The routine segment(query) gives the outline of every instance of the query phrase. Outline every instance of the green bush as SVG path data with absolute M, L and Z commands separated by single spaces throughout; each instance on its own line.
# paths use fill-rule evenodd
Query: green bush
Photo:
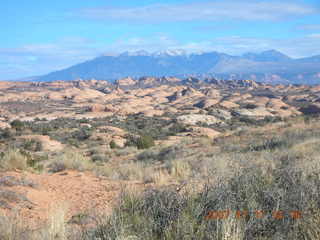
M 134 146 L 138 148 L 139 149 L 146 149 L 151 147 L 155 145 L 154 140 L 150 135 L 142 135 L 138 137 L 138 138 L 132 135 L 128 135 L 127 138 L 126 146 Z
M 109 144 L 110 148 L 113 149 L 117 148 L 118 147 L 114 140 L 112 140 Z
M 3 139 L 8 139 L 12 137 L 13 135 L 13 134 L 9 128 L 4 128 L 6 129 L 0 129 L 0 140 Z
M 32 140 L 27 140 L 24 142 L 22 147 L 26 150 L 30 151 L 39 152 L 37 151 L 42 151 L 43 147 L 41 142 L 34 139 L 30 139 Z
M 22 121 L 18 120 L 15 120 L 10 123 L 11 127 L 17 130 L 17 131 L 21 131 L 25 126 L 25 125 Z
M 72 134 L 73 138 L 74 138 L 80 141 L 86 140 L 91 137 L 92 133 L 92 132 L 89 128 L 85 127 L 82 128 L 76 131 Z
M 136 145 L 138 149 L 146 149 L 151 147 L 155 145 L 154 140 L 151 136 L 145 135 L 143 135 L 139 137 L 136 142 Z

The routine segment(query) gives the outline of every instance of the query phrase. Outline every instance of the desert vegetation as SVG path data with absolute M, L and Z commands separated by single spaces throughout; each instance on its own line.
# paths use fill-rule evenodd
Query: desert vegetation
M 143 89 L 127 87 L 126 92 L 119 87 L 109 91 L 100 91 L 84 81 L 88 88 L 78 88 L 77 92 L 94 90 L 101 98 L 82 99 L 82 94 L 64 98 L 54 95 L 57 100 L 37 102 L 42 107 L 26 108 L 27 104 L 19 105 L 15 113 L 25 115 L 19 118 L 11 118 L 10 111 L 2 114 L 0 132 L 0 239 L 81 239 L 85 240 L 102 239 L 203 239 L 224 240 L 319 239 L 319 201 L 320 175 L 319 157 L 320 135 L 319 115 L 314 109 L 317 87 L 279 86 L 272 87 L 248 82 L 248 87 L 236 86 L 230 89 L 227 85 L 211 87 L 205 84 L 186 86 L 172 84 L 169 93 L 166 86 Z M 139 105 L 142 111 L 130 111 L 124 108 L 129 100 Z M 105 97 L 111 97 L 106 106 L 96 103 Z M 150 105 L 153 94 L 163 102 Z M 18 88 L 13 87 L 8 90 L 12 94 L 17 91 L 22 95 Z M 312 92 L 299 102 L 300 94 Z M 52 90 L 49 84 L 43 87 L 50 94 Z M 60 94 L 56 87 L 53 93 Z M 122 106 L 117 110 L 112 107 Z
M 116 204 L 111 214 L 96 216 L 93 209 L 84 215 L 74 217 L 68 222 L 61 211 L 50 220 L 39 231 L 32 231 L 22 224 L 17 216 L 1 217 L 2 225 L 7 227 L 1 233 L 3 239 L 92 239 L 318 239 L 320 234 L 318 229 L 319 219 L 319 178 L 320 170 L 318 160 L 320 140 L 318 117 L 310 117 L 307 121 L 303 118 L 292 119 L 286 122 L 269 124 L 236 132 L 232 135 L 211 140 L 207 139 L 190 139 L 173 146 L 151 146 L 147 149 L 138 147 L 110 148 L 114 153 L 107 162 L 91 159 L 74 150 L 65 152 L 43 161 L 44 167 L 42 171 L 61 172 L 71 169 L 81 171 L 92 171 L 99 176 L 104 176 L 111 179 L 145 182 L 146 187 L 140 191 L 121 190 Z M 1 154 L 1 169 L 6 171 L 16 169 L 34 171 L 26 153 L 14 149 Z M 28 201 L 26 198 L 4 189 L 0 194 L 1 202 Z M 120 157 L 125 149 L 129 150 L 124 155 L 132 154 L 132 158 L 115 165 L 112 159 Z M 228 217 L 207 218 L 208 214 L 213 211 L 228 211 Z M 263 213 L 263 218 L 256 217 L 257 211 Z M 33 154 L 38 153 L 34 149 L 30 149 Z M 12 184 L 24 184 L 17 181 Z

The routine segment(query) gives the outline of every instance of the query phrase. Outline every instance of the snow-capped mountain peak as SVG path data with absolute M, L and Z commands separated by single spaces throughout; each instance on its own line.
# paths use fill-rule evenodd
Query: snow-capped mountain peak
M 154 52 L 154 53 L 151 55 L 156 57 L 159 56 L 157 57 L 166 56 L 183 56 L 187 55 L 187 52 L 185 50 L 181 49 L 169 49 L 167 50 Z

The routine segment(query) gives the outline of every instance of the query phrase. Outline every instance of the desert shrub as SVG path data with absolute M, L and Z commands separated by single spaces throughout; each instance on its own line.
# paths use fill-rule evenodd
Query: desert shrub
M 182 149 L 178 146 L 171 146 L 164 148 L 160 150 L 158 157 L 159 161 L 166 161 L 175 159 L 180 154 L 182 154 L 183 149 Z
M 19 120 L 15 120 L 10 123 L 11 127 L 17 130 L 17 131 L 21 131 L 25 126 L 24 122 L 23 122 Z
M 6 203 L 10 210 L 10 204 L 15 203 L 21 203 L 23 202 L 27 204 L 30 203 L 30 202 L 27 197 L 20 193 L 15 192 L 10 190 L 0 190 L 0 202 L 2 203 Z
M 245 123 L 248 125 L 256 125 L 258 121 L 258 120 L 248 117 L 244 116 L 242 116 L 238 118 L 238 121 Z
M 178 133 L 185 132 L 187 130 L 185 125 L 184 125 L 180 123 L 176 122 L 172 124 L 169 128 L 167 134 L 169 136 L 173 136 L 177 134 Z
M 153 149 L 148 149 L 142 152 L 137 155 L 137 160 L 140 161 L 148 163 L 153 163 L 153 162 L 158 160 L 159 150 Z
M 136 147 L 136 139 L 137 139 L 134 135 L 128 134 L 126 137 L 126 141 L 125 146 L 128 147 Z
M 44 161 L 48 160 L 48 155 L 37 155 L 25 153 L 23 151 L 23 156 L 24 154 L 27 158 L 27 163 L 28 167 L 29 167 L 38 172 L 42 172 L 44 169 Z
M 264 117 L 264 118 L 260 120 L 261 124 L 262 125 L 270 123 L 280 122 L 281 121 L 281 117 L 277 116 L 268 116 Z
M 30 239 L 41 240 L 40 235 L 38 239 L 33 235 L 31 230 L 24 226 L 22 226 L 22 220 L 20 220 L 16 217 L 11 217 L 5 216 L 0 215 L 0 239 L 7 240 L 13 240 Z
M 303 115 L 303 120 L 305 124 L 310 124 L 312 119 L 312 115 Z
M 108 218 L 94 232 L 95 236 L 104 239 L 113 239 L 133 237 L 137 239 L 212 239 L 216 240 L 233 239 L 318 239 L 320 232 L 317 225 L 320 221 L 320 194 L 318 190 L 320 186 L 319 173 L 314 169 L 310 172 L 297 168 L 294 160 L 283 155 L 273 159 L 276 165 L 272 168 L 257 165 L 253 165 L 235 173 L 230 177 L 226 176 L 212 184 L 208 184 L 200 191 L 192 191 L 181 194 L 176 191 L 165 188 L 154 190 L 148 190 L 144 194 L 135 196 L 129 195 L 124 195 L 120 204 L 112 216 Z M 211 220 L 204 219 L 208 212 L 217 210 L 226 211 L 230 210 L 228 218 Z M 293 219 L 292 212 L 299 211 L 302 215 L 303 219 Z M 263 211 L 263 218 L 257 218 L 255 211 Z M 265 152 L 267 158 L 271 157 L 273 153 Z M 243 215 L 237 215 L 238 210 Z M 275 216 L 277 210 L 279 215 Z M 177 175 L 182 174 L 177 171 Z
M 80 239 L 77 235 L 77 230 L 69 231 L 68 226 L 65 222 L 65 210 L 61 210 L 61 207 L 54 210 L 50 210 L 49 216 L 48 223 L 36 229 L 28 227 L 18 214 L 12 216 L 8 216 L 0 215 L 0 239 L 3 240 L 50 240 L 57 239 L 55 240 L 76 239 Z
M 147 135 L 144 135 L 140 136 L 137 140 L 136 145 L 138 149 L 144 149 L 149 148 L 155 145 L 154 141 L 152 137 Z
M 52 161 L 48 166 L 50 172 L 58 172 L 63 171 L 67 169 L 77 170 L 82 171 L 87 170 L 92 168 L 92 162 L 86 157 L 85 157 L 81 154 L 75 151 L 67 151 L 55 157 Z
M 72 134 L 73 138 L 74 138 L 80 141 L 87 140 L 92 134 L 92 132 L 90 128 L 84 127 L 76 131 Z
M 302 107 L 298 110 L 301 112 L 306 115 L 319 115 L 320 111 L 320 109 L 317 105 L 313 104 L 309 104 L 308 106 Z
M 190 164 L 188 162 L 181 159 L 175 159 L 177 160 L 170 161 L 167 165 L 168 170 L 170 174 L 171 175 L 177 179 L 187 179 L 191 176 L 192 172 Z
M 230 138 L 220 138 L 215 140 L 215 144 L 219 144 L 224 152 L 237 151 L 237 152 L 264 151 L 288 150 L 295 145 L 300 144 L 311 139 L 320 139 L 320 131 L 318 131 L 318 128 L 307 128 L 303 129 L 297 128 L 292 128 L 288 125 L 289 128 L 277 135 L 275 132 L 269 133 L 267 134 L 263 132 L 256 132 L 250 135 L 246 134 L 250 129 L 244 129 L 235 134 Z
M 0 177 L 0 186 L 6 186 L 10 187 L 17 186 L 22 186 L 35 187 L 36 185 L 33 181 L 25 178 L 19 178 L 12 176 L 2 176 L 4 177 Z
M 22 146 L 25 150 L 39 152 L 37 151 L 41 151 L 43 149 L 42 142 L 39 141 L 34 139 L 29 139 L 31 140 L 26 140 L 23 144 Z
M 127 138 L 126 146 L 135 146 L 139 149 L 144 149 L 149 148 L 155 145 L 154 140 L 150 135 L 142 135 L 137 138 L 137 137 L 130 135 Z
M 8 128 L 4 128 L 6 129 L 0 129 L 0 140 L 3 139 L 8 139 L 12 137 L 13 135 L 12 131 Z
M 288 148 L 290 144 L 290 143 L 282 139 L 276 138 L 270 138 L 272 139 L 267 139 L 262 142 L 261 144 L 259 143 L 250 145 L 248 149 L 245 150 L 247 151 L 257 151 L 270 150 L 274 150 L 278 148 Z
M 66 164 L 62 161 L 56 161 L 52 162 L 49 166 L 50 172 L 55 173 L 63 171 L 65 171 L 67 168 Z
M 113 154 L 118 157 L 123 156 L 127 156 L 132 154 L 136 154 L 138 151 L 138 149 L 136 147 L 132 146 L 128 146 L 124 148 L 119 148 L 115 149 L 115 152 L 114 150 Z
M 93 155 L 91 158 L 93 162 L 106 162 L 106 160 L 107 160 L 105 156 L 100 154 L 95 154 L 97 155 Z
M 253 109 L 257 108 L 257 105 L 249 103 L 245 105 L 244 108 L 249 109 Z
M 23 170 L 27 169 L 27 157 L 20 152 L 19 150 L 15 149 L 10 149 L 0 155 L 0 169 L 5 170 L 11 170 L 18 169 Z
M 258 239 L 263 237 L 269 239 L 275 239 L 276 236 L 286 239 L 303 239 L 310 233 L 306 232 L 300 232 L 300 228 L 305 224 L 301 221 L 293 219 L 290 215 L 290 211 L 301 211 L 305 218 L 312 216 L 312 211 L 317 211 L 319 204 L 319 194 L 314 189 L 320 186 L 319 180 L 313 179 L 312 183 L 303 179 L 301 172 L 297 172 L 289 168 L 281 163 L 278 168 L 273 171 L 271 175 L 262 173 L 256 169 L 247 169 L 245 173 L 235 176 L 226 184 L 222 184 L 217 188 L 209 188 L 205 193 L 206 198 L 204 206 L 206 210 L 222 209 L 226 210 L 230 209 L 235 210 L 249 210 L 249 215 L 244 218 L 246 226 L 245 233 L 246 239 Z M 266 215 L 263 219 L 257 219 L 253 214 L 253 210 L 263 210 Z M 279 209 L 284 212 L 281 220 L 274 218 L 273 213 Z
M 110 148 L 113 149 L 117 148 L 117 145 L 113 139 L 109 144 Z
M 125 180 L 146 181 L 146 179 L 150 179 L 149 175 L 145 166 L 143 163 L 138 163 L 131 162 L 124 164 L 120 167 L 113 164 L 107 163 L 102 166 L 95 166 L 94 171 L 98 176 L 104 176 L 110 179 L 115 180 Z
M 188 152 L 184 148 L 183 146 L 173 145 L 174 146 L 170 146 L 159 149 L 155 148 L 156 149 L 147 149 L 139 154 L 137 156 L 137 161 L 141 161 L 147 163 L 153 163 L 158 161 L 159 162 L 163 163 L 172 161 L 178 158 L 179 157 L 183 158 L 183 156 Z
M 128 115 L 126 119 L 124 120 L 116 116 L 99 119 L 94 119 L 94 123 L 91 124 L 96 127 L 106 125 L 106 123 L 111 126 L 117 127 L 125 130 L 133 134 L 138 135 L 149 135 L 155 139 L 163 139 L 170 135 L 168 128 L 171 126 L 171 123 L 175 123 L 171 120 L 166 120 L 161 117 L 150 117 L 144 116 L 140 114 L 131 114 L 133 115 Z
M 143 152 L 137 156 L 139 161 L 140 160 L 145 161 L 149 158 L 149 159 L 154 161 L 167 162 L 176 159 L 178 156 L 181 157 L 183 156 L 185 149 L 181 146 L 173 145 L 175 146 L 170 146 L 162 148 L 159 150 L 153 149 L 155 150 L 150 149 Z
M 132 239 L 163 239 L 164 233 L 167 227 L 168 226 L 179 217 L 181 211 L 185 203 L 185 199 L 174 191 L 170 190 L 159 191 L 159 190 L 152 189 L 144 192 L 143 197 L 138 197 L 131 194 L 122 194 L 121 201 L 119 208 L 115 210 L 115 214 L 110 219 L 99 226 L 91 233 L 90 239 L 113 239 L 136 237 Z M 130 229 L 127 228 L 129 223 L 131 223 Z
M 80 147 L 80 144 L 78 140 L 76 139 L 70 138 L 66 140 L 66 143 L 72 146 L 74 146 L 78 148 Z
M 90 122 L 89 119 L 83 118 L 79 120 L 79 123 L 89 123 Z

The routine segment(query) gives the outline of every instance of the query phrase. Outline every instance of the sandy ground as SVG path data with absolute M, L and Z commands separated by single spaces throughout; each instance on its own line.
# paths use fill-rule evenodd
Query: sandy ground
M 53 174 L 38 174 L 15 172 L 0 173 L 0 179 L 7 176 L 12 176 L 18 179 L 24 179 L 33 183 L 35 186 L 0 186 L 0 190 L 9 190 L 27 197 L 28 201 L 14 201 L 10 202 L 10 208 L 5 209 L 0 207 L 0 213 L 9 214 L 16 214 L 31 227 L 37 226 L 40 224 L 45 223 L 49 215 L 55 211 L 62 208 L 66 210 L 66 220 L 77 214 L 81 214 L 89 212 L 96 212 L 110 214 L 115 203 L 117 203 L 117 197 L 124 188 L 143 189 L 145 185 L 139 182 L 111 181 L 103 178 L 99 178 L 89 172 L 67 171 Z

